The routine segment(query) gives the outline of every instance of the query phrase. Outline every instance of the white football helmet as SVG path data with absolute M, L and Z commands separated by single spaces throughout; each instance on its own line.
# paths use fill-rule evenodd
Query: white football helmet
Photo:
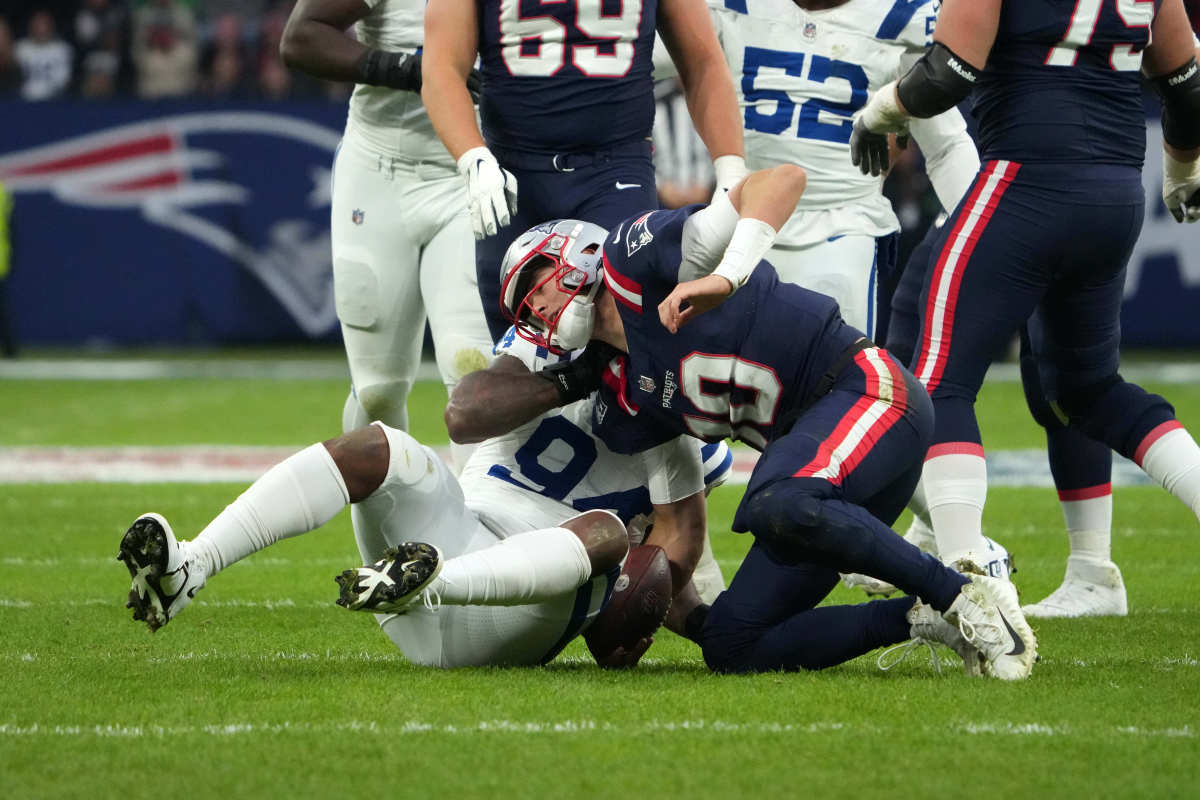
M 508 248 L 501 264 L 501 304 L 504 315 L 513 322 L 517 333 L 523 338 L 558 353 L 583 347 L 590 339 L 594 323 L 594 298 L 600 287 L 602 274 L 602 247 L 608 231 L 596 224 L 568 219 L 543 223 L 521 234 Z M 551 318 L 544 316 L 529 303 L 531 294 L 553 280 L 559 289 L 570 297 L 561 310 Z M 540 275 L 546 266 L 552 268 Z

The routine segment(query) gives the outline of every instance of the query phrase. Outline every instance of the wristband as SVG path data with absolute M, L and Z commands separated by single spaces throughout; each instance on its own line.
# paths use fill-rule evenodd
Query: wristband
M 774 243 L 777 233 L 773 227 L 764 221 L 752 218 L 741 218 L 738 222 L 720 263 L 712 273 L 726 279 L 731 283 L 733 292 L 741 287 Z

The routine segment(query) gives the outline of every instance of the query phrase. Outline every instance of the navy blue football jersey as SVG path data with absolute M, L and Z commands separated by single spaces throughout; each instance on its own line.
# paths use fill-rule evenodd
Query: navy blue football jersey
M 1066 163 L 1079 162 L 1141 166 L 1144 159 L 1146 136 L 1140 73 L 1142 54 L 1150 39 L 1149 27 L 1162 0 L 1007 0 L 1003 3 L 997 37 L 974 95 L 974 112 L 979 122 L 978 142 L 983 160 Z
M 658 0 L 483 0 L 479 4 L 479 48 L 485 85 L 480 107 L 485 137 L 490 145 L 537 152 L 585 151 L 650 137 L 654 112 L 651 62 Z
M 790 412 L 800 407 L 842 352 L 864 334 L 844 324 L 832 298 L 780 281 L 770 263 L 760 262 L 745 285 L 718 307 L 700 315 L 673 335 L 659 321 L 658 306 L 678 283 L 683 224 L 701 205 L 681 209 L 646 212 L 620 222 L 606 240 L 603 253 L 605 285 L 616 301 L 626 335 L 629 355 L 610 364 L 593 415 L 593 431 L 615 452 L 637 452 L 684 432 L 711 442 L 732 436 L 760 449 L 782 432 L 776 426 L 795 419 Z

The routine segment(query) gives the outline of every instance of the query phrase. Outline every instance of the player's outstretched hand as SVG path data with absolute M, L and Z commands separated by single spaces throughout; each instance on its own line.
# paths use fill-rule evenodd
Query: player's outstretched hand
M 500 228 L 511 223 L 511 215 L 517 211 L 517 181 L 511 173 L 501 168 L 494 156 L 487 147 L 476 147 L 467 151 L 460 156 L 457 162 L 459 172 L 467 181 L 469 211 L 476 240 L 495 235 Z
M 709 275 L 696 279 L 678 284 L 658 307 L 661 324 L 674 334 L 696 316 L 717 306 L 732 293 L 733 287 L 729 280 L 719 275 Z
M 653 638 L 648 636 L 640 639 L 628 649 L 623 646 L 618 646 L 607 654 L 599 655 L 593 654 L 599 666 L 606 669 L 627 669 L 635 667 L 653 642 Z
M 1190 162 L 1178 160 L 1164 149 L 1164 172 L 1163 195 L 1164 203 L 1176 221 L 1180 223 L 1186 222 L 1191 223 L 1200 220 L 1200 159 Z

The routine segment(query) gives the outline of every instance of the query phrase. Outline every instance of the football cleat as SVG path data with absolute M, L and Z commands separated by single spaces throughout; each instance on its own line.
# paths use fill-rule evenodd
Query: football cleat
M 935 667 L 940 674 L 942 667 L 933 643 L 943 644 L 954 650 L 962 659 L 965 674 L 975 677 L 983 675 L 984 658 L 979 650 L 964 637 L 959 629 L 945 620 L 939 612 L 917 599 L 906 615 L 910 628 L 911 640 L 887 649 L 877 659 L 879 668 L 886 671 L 900 663 L 913 651 L 923 646 L 928 648 Z
M 117 559 L 125 563 L 133 580 L 126 608 L 132 608 L 134 621 L 145 621 L 151 632 L 163 627 L 191 602 L 197 591 L 205 585 L 206 576 L 195 560 L 191 558 L 185 543 L 177 540 L 165 518 L 155 513 L 148 513 L 137 518 L 122 538 Z
M 1007 681 L 1027 678 L 1037 657 L 1037 641 L 1020 608 L 1015 587 L 1010 581 L 971 573 L 969 580 L 944 616 L 947 621 L 958 627 L 965 640 L 978 648 L 984 659 L 984 673 Z
M 335 578 L 340 588 L 337 604 L 352 610 L 379 613 L 404 613 L 412 603 L 420 597 L 439 574 L 443 564 L 440 551 L 433 544 L 406 542 L 386 550 L 382 559 L 372 564 L 345 571 Z M 427 595 L 426 602 L 432 607 L 432 600 Z
M 942 561 L 964 575 L 976 574 L 1011 581 L 1011 575 L 1017 571 L 1013 563 L 1013 559 L 1005 547 L 985 536 L 986 551 L 963 551 L 947 555 Z
M 1040 602 L 1022 607 L 1022 611 L 1027 617 L 1044 618 L 1070 618 L 1088 616 L 1124 616 L 1128 614 L 1127 596 L 1120 570 L 1112 561 L 1101 561 L 1078 556 L 1069 556 L 1064 580 L 1061 586 Z

